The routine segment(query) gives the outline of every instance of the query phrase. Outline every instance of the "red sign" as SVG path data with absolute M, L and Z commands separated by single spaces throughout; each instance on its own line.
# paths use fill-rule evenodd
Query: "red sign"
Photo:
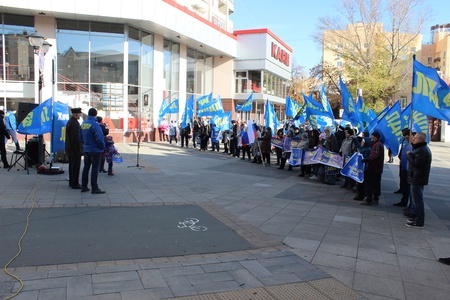
M 290 55 L 288 52 L 281 48 L 276 44 L 272 42 L 272 48 L 271 46 L 272 51 L 271 52 L 271 56 L 276 59 L 288 66 L 290 65 Z

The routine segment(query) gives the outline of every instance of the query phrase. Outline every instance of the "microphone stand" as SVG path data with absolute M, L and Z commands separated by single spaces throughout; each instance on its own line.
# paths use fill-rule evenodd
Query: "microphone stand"
M 145 168 L 144 166 L 140 166 L 139 162 L 140 146 L 140 142 L 143 135 L 144 134 L 140 131 L 141 132 L 137 132 L 137 150 L 136 161 L 136 165 L 128 166 L 127 166 L 128 168 L 135 167 L 140 168 L 138 169 Z

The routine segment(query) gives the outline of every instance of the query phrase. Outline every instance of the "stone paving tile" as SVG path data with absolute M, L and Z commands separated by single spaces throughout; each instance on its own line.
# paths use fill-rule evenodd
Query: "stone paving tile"
M 23 291 L 29 291 L 43 289 L 62 288 L 66 288 L 67 284 L 67 278 L 63 277 L 65 278 L 57 278 L 45 279 L 31 280 L 24 282 L 26 283 L 23 288 Z M 13 289 L 13 292 L 15 292 L 19 289 L 20 285 L 18 282 L 16 282 Z
M 186 276 L 172 276 L 165 279 L 170 289 L 174 296 L 182 296 L 195 295 L 197 294 L 197 290 L 191 284 Z
M 56 288 L 54 289 L 45 289 L 40 291 L 39 294 L 39 299 L 62 299 L 66 298 L 67 293 L 66 288 Z
M 258 278 L 262 276 L 271 276 L 272 274 L 271 272 L 257 261 L 241 261 L 240 264 L 253 275 Z
M 239 290 L 241 289 L 237 282 L 235 281 L 222 281 L 218 282 L 210 282 L 204 283 L 194 284 L 194 287 L 199 294 L 214 293 L 224 292 L 229 291 L 234 291 Z
M 219 263 L 211 264 L 201 265 L 202 269 L 207 273 L 211 273 L 215 272 L 226 271 L 238 270 L 242 268 L 242 265 L 237 262 L 226 262 L 224 263 Z
M 135 291 L 131 291 L 121 292 L 120 295 L 122 300 L 130 299 L 131 300 L 159 300 L 165 298 L 170 298 L 174 296 L 168 287 L 164 288 L 155 288 Z
M 133 271 L 127 271 L 125 272 L 109 273 L 93 274 L 92 277 L 92 281 L 94 284 L 99 283 L 115 282 L 124 281 L 139 280 L 139 275 L 137 272 Z
M 400 277 L 396 280 L 392 280 L 391 278 L 385 278 L 359 273 L 355 273 L 355 277 L 353 287 L 356 291 L 360 292 L 364 292 L 371 293 L 375 295 L 379 295 L 385 297 L 397 299 L 405 299 L 404 288 Z
M 241 287 L 245 289 L 259 287 L 263 286 L 263 284 L 253 275 L 247 270 L 243 269 L 237 269 L 239 270 L 234 270 L 228 272 L 238 284 Z
M 91 275 L 86 275 L 82 276 L 77 276 L 69 277 L 67 280 L 67 298 L 70 299 L 74 297 L 80 297 L 93 295 L 92 283 L 92 279 Z
M 124 280 L 122 281 L 114 281 L 97 283 L 93 283 L 93 291 L 94 295 L 110 293 L 114 293 L 126 291 L 139 290 L 143 289 L 143 286 L 140 280 Z
M 161 273 L 158 269 L 154 269 L 150 270 L 142 270 L 138 271 L 139 276 L 142 283 L 145 289 L 162 288 L 166 288 L 167 284 L 164 278 Z
M 175 276 L 186 275 L 200 274 L 204 273 L 203 269 L 199 266 L 197 265 L 195 266 L 189 266 L 177 268 L 165 268 L 160 270 L 162 275 L 166 278 Z

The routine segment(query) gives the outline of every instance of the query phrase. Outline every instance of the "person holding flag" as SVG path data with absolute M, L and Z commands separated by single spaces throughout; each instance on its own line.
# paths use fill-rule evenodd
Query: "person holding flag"
M 369 206 L 373 204 L 378 205 L 379 199 L 381 192 L 381 180 L 383 171 L 384 161 L 384 146 L 380 139 L 381 135 L 378 131 L 374 131 L 371 136 L 371 151 L 368 157 L 363 159 L 362 162 L 367 164 L 366 168 L 364 181 L 365 185 L 364 186 L 366 198 L 359 204 Z
M 261 149 L 262 159 L 264 163 L 265 161 L 265 166 L 270 167 L 270 157 L 271 147 L 272 131 L 271 127 L 266 127 L 266 129 L 264 135 L 260 138 L 257 139 L 261 141 Z

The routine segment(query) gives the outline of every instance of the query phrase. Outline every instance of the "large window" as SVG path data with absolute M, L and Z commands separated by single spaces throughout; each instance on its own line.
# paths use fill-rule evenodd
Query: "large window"
M 165 88 L 163 97 L 167 104 L 169 104 L 179 97 L 179 70 L 180 50 L 180 45 L 169 40 L 165 39 L 164 42 L 164 63 L 163 76 L 165 83 Z M 174 118 L 178 120 L 178 117 Z
M 236 72 L 236 77 L 235 92 L 238 93 L 247 93 L 247 73 L 244 71 L 238 71 L 240 72 Z
M 197 51 L 193 49 L 187 48 L 187 71 L 186 78 L 187 100 L 193 94 L 197 96 L 203 95 L 211 93 L 213 89 L 213 57 L 202 52 Z
M 5 14 L 2 14 L 3 22 L 3 29 L 1 39 L 0 52 L 1 58 L 0 62 L 1 66 L 1 78 L 10 81 L 27 81 L 34 82 L 34 55 L 33 48 L 29 44 L 27 36 L 35 31 L 34 28 L 34 17 Z
M 286 97 L 286 80 L 271 73 L 264 70 L 263 75 L 263 93 L 276 96 L 282 98 Z
M 104 111 L 103 115 L 112 120 L 116 128 L 123 128 L 124 108 L 129 120 L 127 129 L 139 129 L 144 119 L 146 123 L 153 123 L 152 116 L 153 96 L 153 70 L 154 40 L 152 34 L 141 29 L 121 24 L 57 19 L 57 46 L 58 88 L 60 100 L 65 97 L 70 106 L 84 106 L 93 107 Z M 124 44 L 128 43 L 128 51 L 126 54 Z M 123 77 L 127 69 L 127 78 Z

